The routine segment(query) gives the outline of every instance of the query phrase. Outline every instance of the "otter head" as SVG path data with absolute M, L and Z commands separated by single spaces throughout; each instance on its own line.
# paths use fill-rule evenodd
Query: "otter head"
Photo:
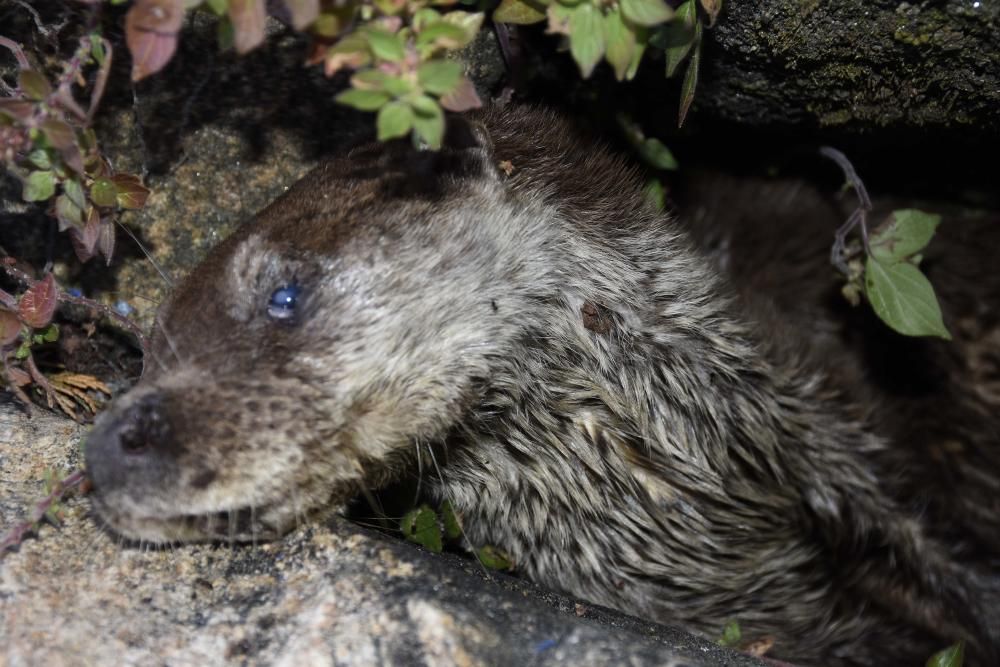
M 146 376 L 99 419 L 86 444 L 86 465 L 94 486 L 94 506 L 111 529 L 127 537 L 156 542 L 199 539 L 252 539 L 278 536 L 305 517 L 339 505 L 365 485 L 377 485 L 398 470 L 420 442 L 441 438 L 460 421 L 488 380 L 493 361 L 506 355 L 518 292 L 509 286 L 518 272 L 545 273 L 545 266 L 531 267 L 525 249 L 536 241 L 535 216 L 502 185 L 482 131 L 465 125 L 466 134 L 436 154 L 398 145 L 368 147 L 318 168 L 213 251 L 178 287 L 159 312 Z

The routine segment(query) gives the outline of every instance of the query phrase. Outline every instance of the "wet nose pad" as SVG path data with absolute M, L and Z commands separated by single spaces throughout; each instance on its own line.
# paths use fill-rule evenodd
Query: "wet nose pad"
M 177 445 L 162 395 L 157 392 L 146 395 L 121 412 L 113 411 L 98 422 L 87 438 L 85 451 L 87 472 L 97 491 L 105 491 L 161 481 L 172 469 Z

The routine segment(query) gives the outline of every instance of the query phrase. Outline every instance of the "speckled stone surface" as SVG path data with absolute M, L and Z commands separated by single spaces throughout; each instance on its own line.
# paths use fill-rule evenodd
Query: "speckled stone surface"
M 187 545 L 167 550 L 125 544 L 101 530 L 90 515 L 87 498 L 78 494 L 65 503 L 66 516 L 61 528 L 46 525 L 0 561 L 0 664 L 12 665 L 316 665 L 567 665 L 748 666 L 762 663 L 695 637 L 552 594 L 510 576 L 489 572 L 458 556 L 434 554 L 341 520 L 303 526 L 278 542 L 256 545 Z M 82 428 L 69 420 L 39 411 L 30 419 L 7 402 L 0 404 L 0 530 L 5 534 L 44 493 L 41 478 L 48 467 L 65 473 L 80 463 Z

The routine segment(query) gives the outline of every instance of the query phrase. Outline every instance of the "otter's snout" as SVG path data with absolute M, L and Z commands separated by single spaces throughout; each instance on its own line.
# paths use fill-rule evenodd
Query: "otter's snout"
M 173 476 L 176 471 L 176 457 L 179 452 L 179 444 L 168 412 L 164 395 L 158 392 L 146 394 L 122 409 L 110 411 L 101 417 L 87 439 L 85 454 L 88 474 L 96 489 L 103 493 L 130 488 L 150 488 Z

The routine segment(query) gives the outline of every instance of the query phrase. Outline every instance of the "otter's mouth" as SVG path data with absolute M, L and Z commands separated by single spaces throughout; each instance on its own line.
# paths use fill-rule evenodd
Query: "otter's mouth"
M 147 515 L 125 512 L 93 497 L 93 507 L 105 527 L 113 532 L 131 540 L 161 544 L 177 542 L 246 542 L 267 541 L 277 539 L 292 527 L 266 507 L 256 506 L 246 506 L 207 513 L 200 513 L 169 515 Z

